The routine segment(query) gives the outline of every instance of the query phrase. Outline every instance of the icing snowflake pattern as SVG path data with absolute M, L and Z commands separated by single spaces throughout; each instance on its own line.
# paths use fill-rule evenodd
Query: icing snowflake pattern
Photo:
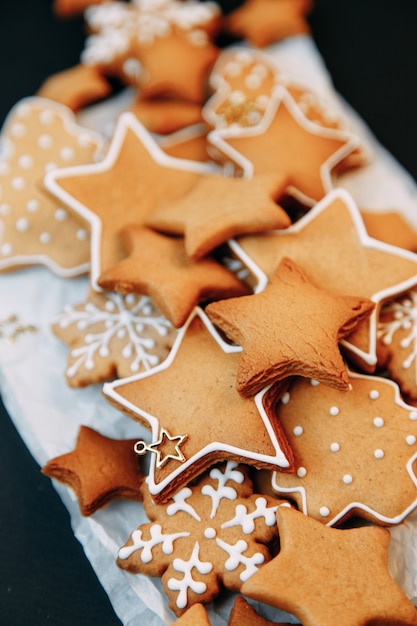
M 416 374 L 415 381 L 417 385 L 417 369 L 416 365 L 417 355 L 417 291 L 410 291 L 404 298 L 387 304 L 383 309 L 381 316 L 381 320 L 387 316 L 391 319 L 384 321 L 380 321 L 378 327 L 378 336 L 386 346 L 391 345 L 395 334 L 400 330 L 405 331 L 405 335 L 401 340 L 399 346 L 404 352 L 404 357 L 402 360 L 402 367 L 408 370 L 414 363 Z
M 148 297 L 131 294 L 124 296 L 111 292 L 103 294 L 97 294 L 84 304 L 76 306 L 68 305 L 54 321 L 52 327 L 55 333 L 64 340 L 69 329 L 73 329 L 71 338 L 67 337 L 67 342 L 72 345 L 66 375 L 70 379 L 80 375 L 81 370 L 91 372 L 99 368 L 100 360 L 112 359 L 115 363 L 120 375 L 129 375 L 141 370 L 147 370 L 159 364 L 168 354 L 175 331 L 170 323 Z
M 154 522 L 141 525 L 119 551 L 118 566 L 131 572 L 161 576 L 164 587 L 171 601 L 170 605 L 174 612 L 179 615 L 195 602 L 209 603 L 217 593 L 220 581 L 227 588 L 237 591 L 243 582 L 252 576 L 262 564 L 270 559 L 269 547 L 277 538 L 276 510 L 283 503 L 270 497 L 253 494 L 252 484 L 244 467 L 230 461 L 213 468 L 204 474 L 197 485 L 183 488 L 164 505 L 155 505 L 148 494 L 144 493 L 144 506 L 148 515 Z

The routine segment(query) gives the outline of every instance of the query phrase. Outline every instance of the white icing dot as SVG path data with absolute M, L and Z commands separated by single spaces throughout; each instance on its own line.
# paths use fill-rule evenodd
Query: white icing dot
M 138 59 L 132 58 L 128 58 L 123 64 L 123 70 L 126 75 L 134 79 L 139 79 L 143 70 L 142 65 Z
M 379 398 L 379 392 L 376 390 L 372 390 L 369 394 L 369 396 L 371 400 L 375 400 Z
M 90 143 L 90 138 L 88 134 L 86 133 L 80 133 L 77 138 L 77 142 L 79 146 L 84 147 L 88 146 L 91 142 Z
M 415 444 L 417 440 L 416 436 L 412 435 L 408 435 L 406 438 L 406 443 L 411 446 Z
M 351 484 L 353 480 L 353 478 L 350 474 L 346 474 L 343 476 L 343 480 L 344 484 Z
M 285 392 L 282 397 L 281 399 L 281 403 L 285 405 L 289 403 L 290 399 L 290 394 L 289 392 Z
M 54 216 L 56 220 L 61 222 L 66 220 L 68 216 L 68 214 L 66 210 L 62 208 L 57 208 L 55 211 Z
M 10 212 L 10 205 L 6 204 L 8 203 L 3 203 L 1 204 L 0 205 L 0 215 L 5 216 L 9 214 Z
M 38 146 L 43 149 L 46 149 L 51 147 L 53 142 L 52 138 L 50 135 L 44 134 L 39 136 L 38 141 Z
M 46 232 L 42 232 L 39 237 L 39 241 L 43 244 L 46 244 L 50 242 L 51 241 L 51 237 L 50 233 Z
M 11 181 L 11 185 L 13 189 L 17 190 L 21 190 L 25 187 L 26 183 L 26 182 L 24 178 L 20 176 L 15 176 Z
M 17 123 L 13 124 L 10 130 L 11 134 L 15 137 L 23 137 L 26 132 L 26 128 L 24 124 L 20 123 Z
M 32 167 L 33 163 L 33 158 L 29 155 L 23 155 L 19 157 L 18 162 L 19 167 L 23 169 L 28 169 Z
M 300 436 L 302 435 L 304 431 L 302 426 L 295 426 L 293 429 L 293 434 L 296 436 Z
M 5 176 L 9 173 L 10 169 L 9 164 L 5 162 L 1 162 L 3 163 L 0 163 L 0 175 Z
M 70 147 L 63 147 L 60 152 L 60 156 L 63 161 L 69 161 L 73 159 L 75 154 L 74 149 Z
M 332 406 L 329 410 L 330 415 L 333 416 L 337 416 L 339 413 L 339 408 L 335 406 Z
M 325 506 L 321 506 L 323 507 L 320 507 L 319 512 L 322 517 L 326 517 L 329 516 L 330 512 L 329 508 Z
M 409 419 L 413 421 L 417 421 L 417 411 L 411 411 L 409 415 Z
M 11 244 L 9 243 L 3 243 L 0 248 L 1 252 L 2 255 L 7 256 L 13 253 L 13 248 Z
M 44 168 L 45 173 L 51 172 L 52 171 L 58 168 L 57 164 L 53 162 L 50 162 L 46 164 Z
M 307 472 L 306 468 L 304 467 L 299 467 L 297 470 L 297 476 L 300 478 L 304 478 L 306 476 Z
M 78 229 L 76 235 L 77 239 L 81 241 L 85 241 L 87 238 L 88 234 L 86 229 L 84 229 L 80 228 L 82 229 Z
M 241 66 L 238 63 L 234 62 L 228 62 L 225 66 L 224 70 L 224 74 L 232 77 L 236 77 L 239 76 L 242 70 Z
M 31 110 L 31 106 L 28 104 L 23 103 L 19 105 L 16 112 L 18 117 L 26 117 L 30 114 Z
M 204 536 L 208 539 L 213 539 L 216 535 L 216 531 L 214 528 L 210 527 L 209 527 L 204 530 Z
M 377 459 L 382 459 L 384 456 L 384 451 L 381 449 L 376 449 L 374 452 L 374 457 Z
M 115 303 L 111 300 L 107 300 L 105 304 L 105 309 L 110 312 L 114 311 L 116 307 Z
M 263 94 L 256 96 L 255 102 L 258 107 L 262 110 L 266 110 L 268 106 L 270 99 L 267 95 Z
M 330 445 L 330 450 L 333 452 L 338 452 L 340 449 L 340 444 L 336 442 L 332 442 Z
M 383 418 L 378 416 L 374 418 L 373 423 L 375 427 L 380 428 L 384 426 L 384 420 Z
M 49 125 L 53 122 L 54 118 L 54 113 L 49 110 L 45 110 L 40 112 L 39 118 L 40 122 L 44 125 Z
M 315 379 L 311 379 L 310 382 L 311 386 L 315 387 L 319 385 L 321 383 Z
M 136 298 L 135 294 L 131 293 L 128 293 L 124 298 L 126 304 L 128 305 L 132 305 L 135 303 L 136 299 Z M 150 309 L 146 309 L 146 307 L 143 307 L 144 313 L 146 314 L 150 314 L 151 312 L 151 307 L 148 308 Z
M 15 226 L 17 231 L 22 232 L 24 232 L 28 230 L 29 226 L 29 220 L 26 218 L 22 218 L 24 217 L 17 219 Z
M 40 205 L 39 201 L 36 199 L 32 199 L 28 201 L 26 205 L 26 209 L 30 212 L 34 212 L 38 210 Z

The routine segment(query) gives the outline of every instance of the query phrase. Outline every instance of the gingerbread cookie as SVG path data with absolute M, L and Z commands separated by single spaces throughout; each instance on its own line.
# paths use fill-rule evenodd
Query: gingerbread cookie
M 231 611 L 228 626 L 292 626 L 288 623 L 278 622 L 268 620 L 260 615 L 243 596 L 237 596 Z
M 417 252 L 417 231 L 399 211 L 369 211 L 361 209 L 361 215 L 367 231 L 370 236 L 386 243 L 400 247 L 413 252 Z
M 104 396 L 119 409 L 151 430 L 151 444 L 142 444 L 141 451 L 150 455 L 150 467 L 147 485 L 155 501 L 164 501 L 204 470 L 220 460 L 241 461 L 259 468 L 292 470 L 292 453 L 281 433 L 280 423 L 273 417 L 271 401 L 265 389 L 253 399 L 243 398 L 237 393 L 235 381 L 240 349 L 223 341 L 202 311 L 198 309 L 180 331 L 168 358 L 152 371 L 105 384 L 103 388 Z
M 380 377 L 362 375 L 349 372 L 350 390 L 341 392 L 312 380 L 296 379 L 276 407 L 276 414 L 294 453 L 297 471 L 290 475 L 274 474 L 272 485 L 276 493 L 294 500 L 304 513 L 328 525 L 338 525 L 346 519 L 356 516 L 370 520 L 379 525 L 399 524 L 417 505 L 417 481 L 415 471 L 415 462 L 417 458 L 417 413 L 415 408 L 404 403 L 400 396 L 398 387 L 393 381 Z
M 98 280 L 99 286 L 106 290 L 116 291 L 122 293 L 135 293 L 149 295 L 176 328 L 182 327 L 197 304 L 219 298 L 248 294 L 248 288 L 232 273 L 213 258 L 207 256 L 199 260 L 194 261 L 187 256 L 183 239 L 162 234 L 146 227 L 130 226 L 122 231 L 121 235 L 128 257 L 102 273 Z
M 304 216 L 287 229 L 264 235 L 240 237 L 233 249 L 235 254 L 239 254 L 239 246 L 269 278 L 273 275 L 281 260 L 285 255 L 302 267 L 307 277 L 317 286 L 335 293 L 365 297 L 375 302 L 376 307 L 369 317 L 341 342 L 345 354 L 362 368 L 370 372 L 374 371 L 376 364 L 376 329 L 380 306 L 385 300 L 403 292 L 415 285 L 417 281 L 417 258 L 413 253 L 384 243 L 370 237 L 366 232 L 359 210 L 350 194 L 341 188 L 330 193 Z
M 242 585 L 241 592 L 249 597 L 289 612 L 299 618 L 304 626 L 346 626 L 372 624 L 396 624 L 404 626 L 415 626 L 417 622 L 417 610 L 391 577 L 388 567 L 388 553 L 390 534 L 386 529 L 369 526 L 344 530 L 324 527 L 318 522 L 291 508 L 280 507 L 277 512 L 278 525 L 281 548 L 279 554 Z
M 43 179 L 46 174 L 68 165 L 94 162 L 99 156 L 104 142 L 99 135 L 76 124 L 75 117 L 69 109 L 50 100 L 34 97 L 24 99 L 17 103 L 10 112 L 4 124 L 1 136 L 3 148 L 0 159 L 0 183 L 1 189 L 0 212 L 1 235 L 0 252 L 0 270 L 7 271 L 30 265 L 44 265 L 59 276 L 72 276 L 84 273 L 88 270 L 90 255 L 90 234 L 88 225 L 80 216 L 75 216 L 43 187 Z
M 338 345 L 342 338 L 350 334 L 355 327 L 368 317 L 375 304 L 364 298 L 335 294 L 317 287 L 314 283 L 309 281 L 300 267 L 290 259 L 284 256 L 266 288 L 256 294 L 210 303 L 205 310 L 212 322 L 232 340 L 243 347 L 237 375 L 236 388 L 243 396 L 252 396 L 268 385 L 294 375 L 311 376 L 337 389 L 347 390 L 349 385 L 348 375 Z
M 106 437 L 88 426 L 81 426 L 79 432 L 75 448 L 69 452 L 51 459 L 42 467 L 42 473 L 70 487 L 76 495 L 82 515 L 89 516 L 112 501 L 119 499 L 125 499 L 141 501 L 142 497 L 140 488 L 143 481 L 143 476 L 138 463 L 138 458 L 134 451 L 135 440 L 119 440 Z
M 154 303 L 146 296 L 130 294 L 124 296 L 114 293 L 100 293 L 90 290 L 86 302 L 73 305 L 68 304 L 52 321 L 51 328 L 55 335 L 70 348 L 65 373 L 67 384 L 72 387 L 82 387 L 103 382 L 117 377 L 122 378 L 139 371 L 145 371 L 157 365 L 167 357 L 177 332 Z
M 132 113 L 123 113 L 118 119 L 106 156 L 101 162 L 84 166 L 67 168 L 48 174 L 45 178 L 45 185 L 51 193 L 85 220 L 91 226 L 91 269 L 90 274 L 92 287 L 99 291 L 98 279 L 103 271 L 114 265 L 126 256 L 120 237 L 120 233 L 124 227 L 134 224 L 139 225 L 143 223 L 146 217 L 159 203 L 172 201 L 184 194 L 194 183 L 198 176 L 207 172 L 209 167 L 201 163 L 170 157 L 160 148 L 156 141 Z
M 270 550 L 277 538 L 276 513 L 282 502 L 253 493 L 252 484 L 245 466 L 230 461 L 219 465 L 202 475 L 196 483 L 185 487 L 163 505 L 155 505 L 148 491 L 144 490 L 144 508 L 151 522 L 139 526 L 118 553 L 117 565 L 133 574 L 139 573 L 161 577 L 164 590 L 169 600 L 169 605 L 175 614 L 180 615 L 195 604 L 207 604 L 215 598 L 223 587 L 236 591 L 265 563 L 270 559 Z

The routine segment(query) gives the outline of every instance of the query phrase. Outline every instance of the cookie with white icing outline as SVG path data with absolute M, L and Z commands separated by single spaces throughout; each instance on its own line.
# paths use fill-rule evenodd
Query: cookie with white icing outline
M 118 551 L 117 565 L 133 574 L 139 573 L 161 577 L 164 590 L 169 600 L 169 606 L 176 615 L 180 615 L 195 604 L 207 604 L 219 594 L 222 588 L 236 591 L 265 563 L 270 560 L 277 537 L 276 512 L 280 505 L 290 506 L 279 500 L 253 493 L 252 483 L 246 466 L 229 461 L 218 465 L 201 475 L 197 482 L 184 487 L 163 505 L 154 503 L 148 491 L 143 490 L 144 508 L 151 522 L 140 525 Z
M 57 275 L 70 276 L 86 273 L 89 267 L 90 253 L 90 229 L 85 220 L 75 215 L 58 200 L 50 195 L 43 185 L 43 179 L 47 173 L 69 165 L 91 163 L 98 159 L 104 143 L 100 135 L 78 125 L 71 110 L 51 100 L 31 96 L 20 101 L 12 108 L 3 126 L 1 137 L 2 149 L 0 159 L 0 271 L 8 271 L 31 265 L 44 265 Z

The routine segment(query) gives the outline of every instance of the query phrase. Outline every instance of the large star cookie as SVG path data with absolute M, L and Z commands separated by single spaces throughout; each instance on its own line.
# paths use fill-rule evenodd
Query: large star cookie
M 280 507 L 277 512 L 278 525 L 281 547 L 280 553 L 242 585 L 241 592 L 249 597 L 296 615 L 305 626 L 346 626 L 372 624 L 397 624 L 403 626 L 415 626 L 417 622 L 417 610 L 391 577 L 388 568 L 388 552 L 390 537 L 388 529 L 370 526 L 345 530 L 329 528 L 291 508 Z
M 317 287 L 307 279 L 304 273 L 291 259 L 283 258 L 265 290 L 255 294 L 212 303 L 206 307 L 206 312 L 213 323 L 217 326 L 232 340 L 243 347 L 237 375 L 237 390 L 244 396 L 254 395 L 267 385 L 294 375 L 311 376 L 335 388 L 346 390 L 349 384 L 347 372 L 337 344 L 341 339 L 352 332 L 353 328 L 368 316 L 375 306 L 372 302 L 363 298 L 334 294 Z
M 180 331 L 168 358 L 151 372 L 104 384 L 103 391 L 105 397 L 119 409 L 151 430 L 151 445 L 142 442 L 138 447 L 138 452 L 143 453 L 148 450 L 151 455 L 148 487 L 154 498 L 159 501 L 165 500 L 206 468 L 221 460 L 237 460 L 261 468 L 290 470 L 292 466 L 292 454 L 281 434 L 281 429 L 277 420 L 269 418 L 270 406 L 264 390 L 253 399 L 242 398 L 236 390 L 235 380 L 240 350 L 222 341 L 202 311 L 197 308 L 196 313 Z
M 149 493 L 144 490 L 144 508 L 151 522 L 143 524 L 133 532 L 127 542 L 118 552 L 117 564 L 129 572 L 161 577 L 164 590 L 169 599 L 169 606 L 178 616 L 197 603 L 208 603 L 218 595 L 221 588 L 236 590 L 258 570 L 260 566 L 270 560 L 270 548 L 277 537 L 276 511 L 283 503 L 270 497 L 255 494 L 246 467 L 230 461 L 218 465 L 201 476 L 196 484 L 186 486 L 163 505 L 154 503 Z
M 134 449 L 135 440 L 119 440 L 106 437 L 88 426 L 81 426 L 79 432 L 75 448 L 69 452 L 51 459 L 42 467 L 42 473 L 67 485 L 73 490 L 77 498 L 82 515 L 87 516 L 91 515 L 100 508 L 117 499 L 142 500 L 141 487 L 143 478 Z
M 328 525 L 340 524 L 344 519 L 358 516 L 382 525 L 400 523 L 417 505 L 417 480 L 415 470 L 417 454 L 417 410 L 401 401 L 397 384 L 384 378 L 350 373 L 350 391 L 342 392 L 308 379 L 296 379 L 277 407 L 276 414 L 294 452 L 297 471 L 289 476 L 275 473 L 272 484 L 275 492 L 295 500 L 303 512 Z
M 88 269 L 90 254 L 90 234 L 86 222 L 68 211 L 67 207 L 50 195 L 43 185 L 44 175 L 58 168 L 74 164 L 91 163 L 98 157 L 103 141 L 98 134 L 77 125 L 73 113 L 67 108 L 47 99 L 34 97 L 22 100 L 15 105 L 6 119 L 1 136 L 0 165 L 0 270 L 7 271 L 29 265 L 44 265 L 58 275 L 69 276 L 85 273 Z
M 50 192 L 71 208 L 91 225 L 91 279 L 92 287 L 99 291 L 97 280 L 101 273 L 126 256 L 119 235 L 122 229 L 131 224 L 141 224 L 158 204 L 175 200 L 189 190 L 198 176 L 207 172 L 207 167 L 200 163 L 173 158 L 164 153 L 150 134 L 131 113 L 124 113 L 119 117 L 110 146 L 105 158 L 100 163 L 62 169 L 46 175 L 45 184 Z
M 237 244 L 232 247 L 237 255 L 240 247 L 244 252 L 243 261 L 248 255 L 268 277 L 272 276 L 283 257 L 288 256 L 301 267 L 306 275 L 315 285 L 335 293 L 359 296 L 372 300 L 377 305 L 367 320 L 358 326 L 356 330 L 342 341 L 343 347 L 351 358 L 367 371 L 373 371 L 376 364 L 376 327 L 381 303 L 410 288 L 417 283 L 417 256 L 410 252 L 384 243 L 372 238 L 367 234 L 358 208 L 349 193 L 342 189 L 336 189 L 330 193 L 319 203 L 289 228 L 262 235 L 240 237 Z
M 167 357 L 177 332 L 151 299 L 145 296 L 130 294 L 125 296 L 114 293 L 100 293 L 90 290 L 86 302 L 73 305 L 68 304 L 63 311 L 53 318 L 51 326 L 54 333 L 59 339 L 70 347 L 65 374 L 68 385 L 72 387 L 81 387 L 102 382 L 116 377 L 121 378 L 156 366 Z
M 176 328 L 182 327 L 197 304 L 215 299 L 231 297 L 248 293 L 248 288 L 231 272 L 213 258 L 207 256 L 194 262 L 186 253 L 183 239 L 162 234 L 146 227 L 131 226 L 121 233 L 128 257 L 101 274 L 97 283 L 105 289 L 127 293 L 138 293 L 148 295 L 159 307 L 164 314 Z

